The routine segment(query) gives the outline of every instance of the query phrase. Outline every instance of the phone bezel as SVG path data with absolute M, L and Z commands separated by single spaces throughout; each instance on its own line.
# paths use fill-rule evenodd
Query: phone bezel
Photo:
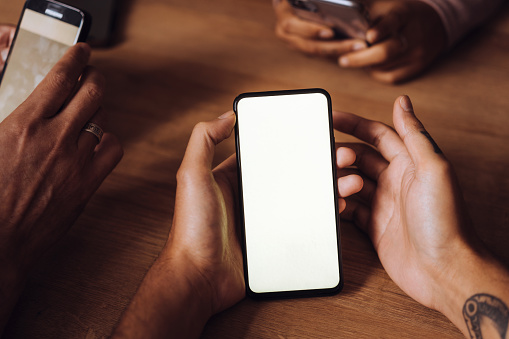
M 239 198 L 240 206 L 239 205 L 241 228 L 241 242 L 243 254 L 244 274 L 247 295 L 255 299 L 274 299 L 293 298 L 323 296 L 333 295 L 338 293 L 342 290 L 344 283 L 342 264 L 340 225 L 339 211 L 338 206 L 338 193 L 336 169 L 335 166 L 336 162 L 334 130 L 332 120 L 332 103 L 330 95 L 326 90 L 319 88 L 311 88 L 307 89 L 284 90 L 274 91 L 249 92 L 238 95 L 234 100 L 233 109 L 238 119 L 238 103 L 244 98 L 268 96 L 273 96 L 303 94 L 312 94 L 316 93 L 323 94 L 327 100 L 331 154 L 331 169 L 333 177 L 333 191 L 335 212 L 336 228 L 336 236 L 338 253 L 339 275 L 339 282 L 337 286 L 330 288 L 268 292 L 261 293 L 252 291 L 249 285 L 249 275 L 247 263 L 246 238 L 245 231 L 244 209 L 242 183 L 242 167 L 240 153 L 240 146 L 238 120 L 235 125 L 235 141 L 237 165 Z
M 75 7 L 53 0 L 27 0 L 24 6 L 18 25 L 18 29 L 26 9 L 29 9 L 52 18 L 78 27 L 78 34 L 75 42 L 85 42 L 91 25 L 91 18 L 89 14 Z M 62 9 L 63 18 L 58 18 L 45 13 L 46 9 L 51 6 L 56 6 Z

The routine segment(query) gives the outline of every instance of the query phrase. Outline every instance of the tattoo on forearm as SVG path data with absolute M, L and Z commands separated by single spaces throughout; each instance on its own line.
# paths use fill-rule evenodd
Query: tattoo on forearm
M 434 149 L 434 152 L 438 154 L 441 154 L 442 152 L 438 145 L 436 143 L 427 131 L 421 131 L 421 132 L 429 141 L 432 145 Z
M 489 294 L 475 294 L 466 301 L 463 308 L 463 314 L 471 339 L 483 339 L 482 335 L 481 324 L 485 324 L 488 326 L 494 326 L 497 331 L 500 335 L 500 338 L 505 339 L 508 330 L 509 318 L 509 310 L 503 301 Z M 489 325 L 485 322 L 489 320 Z

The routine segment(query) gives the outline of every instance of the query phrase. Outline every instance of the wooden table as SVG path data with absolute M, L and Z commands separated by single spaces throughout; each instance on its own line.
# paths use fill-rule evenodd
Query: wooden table
M 493 21 L 475 33 L 420 78 L 404 85 L 394 86 L 377 83 L 361 70 L 342 70 L 328 60 L 307 57 L 289 49 L 273 35 L 274 18 L 269 0 L 124 0 L 122 4 L 120 41 L 112 48 L 95 50 L 91 62 L 105 74 L 109 84 L 104 106 L 110 114 L 111 129 L 123 140 L 125 158 L 95 195 L 68 235 L 43 261 L 31 276 L 5 331 L 5 338 L 102 338 L 108 336 L 164 243 L 171 226 L 176 182 L 175 177 L 192 128 L 198 121 L 211 119 L 230 109 L 235 95 L 247 91 L 321 87 L 331 93 L 334 108 L 390 123 L 394 98 L 401 94 L 410 94 L 418 115 L 456 168 L 472 218 L 481 236 L 491 249 L 509 264 L 509 124 L 509 7 L 505 7 Z M 247 299 L 210 320 L 203 333 L 203 338 L 288 338 L 307 337 L 378 338 L 462 338 L 461 334 L 443 315 L 422 306 L 404 294 L 385 273 L 368 239 L 351 224 L 344 222 L 342 228 L 345 287 L 341 293 L 333 297 L 262 302 Z M 16 23 L 22 4 L 21 0 L 1 0 L 0 5 L 0 22 Z M 219 147 L 217 163 L 234 151 L 233 139 Z M 337 140 L 352 140 L 338 134 Z

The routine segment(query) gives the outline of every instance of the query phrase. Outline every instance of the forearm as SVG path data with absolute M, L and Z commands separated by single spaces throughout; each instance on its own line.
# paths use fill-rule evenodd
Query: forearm
M 124 314 L 112 338 L 198 338 L 211 313 L 211 311 L 200 294 L 206 289 L 196 285 L 194 281 L 189 281 L 189 275 L 185 274 L 186 267 L 178 263 L 183 261 L 168 256 L 163 252 L 160 257 L 149 271 L 128 308 Z
M 488 339 L 492 338 L 503 339 L 508 337 L 507 331 L 509 323 L 509 270 L 485 250 L 475 252 L 471 250 L 465 250 L 458 258 L 459 265 L 455 268 L 450 270 L 448 279 L 442 279 L 442 293 L 436 308 L 449 318 L 464 334 L 468 338 L 477 339 L 481 338 Z

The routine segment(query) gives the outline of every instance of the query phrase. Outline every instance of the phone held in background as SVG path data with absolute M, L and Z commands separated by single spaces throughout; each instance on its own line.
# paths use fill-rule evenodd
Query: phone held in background
M 288 0 L 298 16 L 304 19 L 322 24 L 331 27 L 336 33 L 336 37 L 348 37 L 352 38 L 365 39 L 365 34 L 369 27 L 369 22 L 367 10 L 360 2 L 352 0 Z
M 0 77 L 0 122 L 4 119 L 22 103 L 42 80 L 59 59 L 63 56 L 68 48 L 80 41 L 85 41 L 89 27 L 89 18 L 79 9 L 51 0 L 28 0 L 25 4 L 9 54 L 7 58 L 3 74 Z
M 241 224 L 243 243 L 245 276 L 248 295 L 257 298 L 292 297 L 326 295 L 339 292 L 343 286 L 340 242 L 334 135 L 332 125 L 331 100 L 329 94 L 321 89 L 248 93 L 242 94 L 235 99 L 234 110 L 237 116 L 237 123 L 235 129 L 239 185 Z

